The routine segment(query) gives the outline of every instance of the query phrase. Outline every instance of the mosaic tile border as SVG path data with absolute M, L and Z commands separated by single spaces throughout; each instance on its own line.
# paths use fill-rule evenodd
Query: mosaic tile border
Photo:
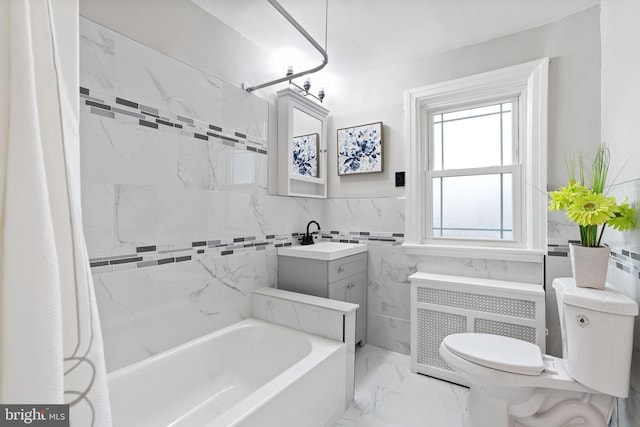
M 636 279 L 640 279 L 640 253 L 631 251 L 631 250 L 623 248 L 618 248 L 610 247 L 611 253 L 609 263 L 616 268 L 625 272 L 631 275 Z
M 611 266 L 631 275 L 636 279 L 640 279 L 640 253 L 624 248 L 618 248 L 610 247 L 611 253 L 609 263 Z M 569 245 L 553 245 L 548 245 L 548 256 L 554 256 L 569 257 Z M 569 241 L 569 243 L 580 243 L 577 241 Z
M 158 130 L 164 132 L 179 134 L 201 140 L 214 142 L 237 148 L 241 148 L 264 155 L 268 154 L 268 142 L 261 138 L 188 117 L 162 111 L 156 108 L 123 98 L 98 92 L 88 88 L 80 87 L 81 111 L 86 111 L 99 116 L 113 119 L 117 118 L 122 121 L 136 125 Z
M 547 255 L 550 256 L 568 257 L 569 255 L 569 248 L 568 244 L 566 245 L 553 244 L 549 244 L 547 248 Z
M 123 270 L 156 266 L 172 263 L 204 259 L 272 248 L 291 246 L 298 243 L 301 238 L 300 233 L 290 233 L 292 234 L 268 235 L 262 237 L 252 236 L 221 239 L 196 241 L 188 243 L 183 243 L 159 245 L 145 245 L 132 248 L 117 249 L 123 254 L 89 258 L 92 273 L 103 273 Z
M 285 247 L 299 244 L 303 233 L 277 234 L 196 241 L 195 242 L 158 245 L 149 244 L 130 248 L 119 248 L 111 255 L 89 258 L 92 273 L 107 273 L 123 270 L 158 266 L 166 264 L 205 259 L 247 252 Z M 394 246 L 400 245 L 404 239 L 404 233 L 378 232 L 338 231 L 320 232 L 311 233 L 318 235 L 320 241 L 326 241 Z
M 332 230 L 325 233 L 321 230 L 319 234 L 321 239 L 325 241 L 348 243 L 362 243 L 378 245 L 387 245 L 394 246 L 401 245 L 404 241 L 404 233 L 386 232 L 353 231 L 338 231 Z

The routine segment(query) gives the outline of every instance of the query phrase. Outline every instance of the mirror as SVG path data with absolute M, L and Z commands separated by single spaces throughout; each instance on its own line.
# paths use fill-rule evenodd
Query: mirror
M 326 119 L 328 115 L 328 110 L 312 101 L 303 97 L 291 89 L 285 89 L 277 92 L 278 100 L 278 194 L 289 196 L 326 198 L 327 183 L 326 170 L 327 151 L 326 142 Z

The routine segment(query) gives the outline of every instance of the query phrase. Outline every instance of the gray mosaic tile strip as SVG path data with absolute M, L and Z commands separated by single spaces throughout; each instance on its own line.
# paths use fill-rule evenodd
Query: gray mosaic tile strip
M 548 249 L 547 252 L 548 256 L 563 257 L 568 257 L 569 250 L 569 246 L 567 245 L 548 245 Z
M 138 103 L 133 102 L 116 96 L 115 101 L 118 104 L 127 106 L 131 108 L 138 109 L 139 107 Z
M 99 102 L 95 102 L 90 100 L 85 100 L 85 105 L 102 109 L 107 110 L 111 110 L 111 108 L 110 106 Z
M 630 275 L 635 278 L 640 279 L 640 256 L 637 249 L 614 247 L 607 245 L 605 245 L 610 247 L 611 253 L 609 260 L 610 268 L 615 268 Z
M 548 256 L 564 257 L 568 257 L 568 253 L 564 252 L 560 252 L 548 251 Z
M 126 110 L 116 107 L 112 107 L 112 111 L 117 113 L 126 115 L 134 117 L 140 119 L 144 119 L 146 116 L 142 114 Z
M 141 111 L 143 113 L 156 116 L 157 117 L 159 117 L 159 110 L 155 108 L 148 106 L 140 104 L 139 103 L 139 108 Z
M 180 121 L 193 125 L 194 123 L 193 119 L 185 117 L 178 115 L 175 117 Z
M 157 265 L 157 261 L 155 260 L 150 260 L 152 261 L 139 262 L 137 265 L 138 268 L 148 267 Z
M 176 133 L 202 140 L 211 141 L 236 148 L 244 149 L 267 156 L 268 141 L 245 133 L 211 124 L 177 114 L 166 113 L 157 108 L 139 103 L 129 99 L 95 92 L 87 88 L 80 87 L 81 98 L 85 102 L 81 102 L 81 108 L 94 114 L 113 119 L 128 117 L 136 117 L 138 125 L 155 129 L 160 131 Z M 188 128 L 184 128 L 179 122 L 184 123 Z
M 91 113 L 103 116 L 109 118 L 113 119 L 115 115 L 114 114 L 112 111 L 107 111 L 103 109 L 92 107 L 91 106 L 90 111 Z
M 90 258 L 90 265 L 93 272 L 115 271 L 114 266 L 120 269 L 127 268 L 141 268 L 213 257 L 251 251 L 264 250 L 270 247 L 274 248 L 277 241 L 280 246 L 298 244 L 297 238 L 293 238 L 288 234 L 270 235 L 270 239 L 257 236 L 252 236 L 191 242 L 187 244 L 179 243 L 172 245 L 144 245 L 133 248 L 130 253 L 119 255 Z M 112 270 L 104 270 L 110 266 Z
M 83 99 L 92 101 L 98 103 L 104 103 L 104 100 L 86 95 L 81 94 L 80 97 L 81 98 Z
M 321 240 L 334 242 L 353 243 L 360 243 L 378 245 L 394 246 L 401 245 L 404 241 L 404 233 L 365 231 L 343 231 L 335 230 L 323 231 L 321 230 L 319 234 Z

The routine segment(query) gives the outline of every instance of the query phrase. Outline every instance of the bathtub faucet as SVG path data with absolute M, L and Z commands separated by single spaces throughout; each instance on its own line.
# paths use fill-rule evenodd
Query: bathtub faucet
M 314 244 L 313 236 L 309 233 L 309 228 L 311 224 L 316 224 L 318 232 L 321 228 L 318 222 L 311 220 L 307 225 L 306 230 L 306 234 L 303 236 L 302 240 L 301 245 L 309 245 Z

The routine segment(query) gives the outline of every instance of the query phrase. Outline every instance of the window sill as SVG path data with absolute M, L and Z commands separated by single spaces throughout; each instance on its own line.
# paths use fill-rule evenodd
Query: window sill
M 417 244 L 405 243 L 402 246 L 406 253 L 413 255 L 465 258 L 486 259 L 538 263 L 542 263 L 546 252 L 542 250 L 511 248 L 479 247 L 424 244 Z

